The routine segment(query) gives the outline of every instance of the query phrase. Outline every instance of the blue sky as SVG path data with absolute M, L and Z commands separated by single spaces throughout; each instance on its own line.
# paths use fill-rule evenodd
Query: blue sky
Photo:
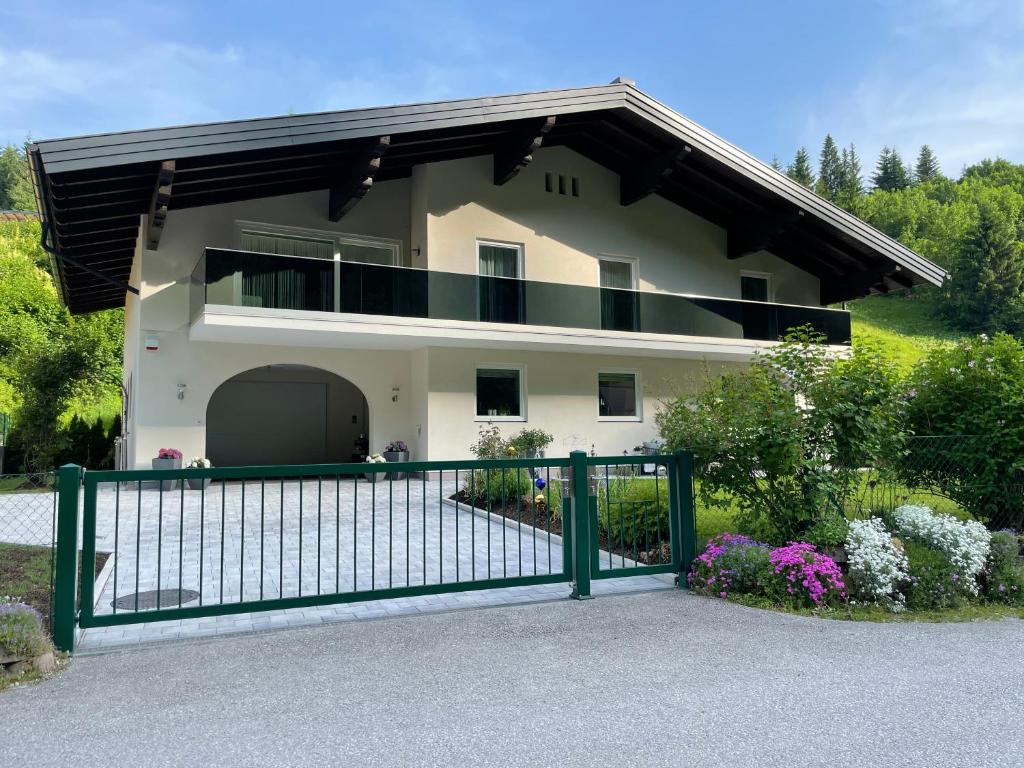
M 842 144 L 856 142 L 867 170 L 883 143 L 893 144 L 908 158 L 926 141 L 936 149 L 947 173 L 956 174 L 966 163 L 997 154 L 1024 163 L 1024 0 L 838 0 L 751 2 L 490 2 L 216 2 L 52 2 L 37 0 L 0 6 L 0 142 L 205 121 L 485 95 L 603 83 L 618 75 L 632 76 L 643 90 L 759 157 L 787 161 L 802 143 L 816 153 L 827 130 Z

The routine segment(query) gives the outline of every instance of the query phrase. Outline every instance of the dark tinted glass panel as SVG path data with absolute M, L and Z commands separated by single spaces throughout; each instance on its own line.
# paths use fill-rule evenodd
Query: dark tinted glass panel
M 515 369 L 479 369 L 477 373 L 477 416 L 508 417 L 521 416 L 520 389 L 520 372 Z
M 633 417 L 637 416 L 636 399 L 636 382 L 635 375 L 630 373 L 600 373 L 599 378 L 599 415 L 603 417 Z
M 749 301 L 768 302 L 768 281 L 766 278 L 743 275 L 741 278 L 741 299 Z

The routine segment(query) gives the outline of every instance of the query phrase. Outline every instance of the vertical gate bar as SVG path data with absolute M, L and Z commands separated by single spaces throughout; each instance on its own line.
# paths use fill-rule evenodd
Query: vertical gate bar
M 459 470 L 456 466 L 455 473 L 455 481 L 454 485 L 455 491 L 455 510 L 454 514 L 455 520 L 455 554 L 456 582 L 460 582 L 460 566 L 459 562 L 460 558 L 459 523 L 459 519 L 460 515 L 458 505 Z
M 507 542 L 506 531 L 507 527 L 504 522 L 505 514 L 505 510 L 507 506 L 506 481 L 507 470 L 501 469 L 501 490 L 500 503 L 502 507 L 500 511 L 503 519 L 501 527 L 502 541 L 502 574 L 503 578 L 507 578 Z
M 552 518 L 551 497 L 550 464 L 546 468 L 545 496 L 546 516 L 547 548 L 547 572 L 551 574 L 551 528 Z
M 422 478 L 422 526 L 421 530 L 422 536 L 422 561 L 423 583 L 425 586 L 427 584 L 426 547 L 426 531 L 427 527 L 426 512 L 426 489 L 427 473 L 424 472 Z
M 677 451 L 666 465 L 666 475 L 668 486 L 670 541 L 671 562 L 678 579 L 677 584 L 682 588 L 683 580 L 681 566 L 682 558 L 680 500 L 682 491 L 679 475 L 679 456 Z
M 317 503 L 317 594 L 321 594 L 321 550 L 322 506 L 322 476 L 318 476 Z
M 572 507 L 571 511 L 573 547 L 573 584 L 572 597 L 576 599 L 589 599 L 591 595 L 590 585 L 591 575 L 590 550 L 590 511 L 587 454 L 582 451 L 573 451 L 570 456 L 572 487 Z
M 335 475 L 336 485 L 336 585 L 335 592 L 340 594 L 340 480 L 341 474 Z
M 488 466 L 486 469 L 485 493 L 487 508 L 487 579 L 491 578 L 491 529 L 492 501 L 491 486 L 492 488 L 491 471 Z
M 78 587 L 78 518 L 81 468 L 68 463 L 57 470 L 56 562 L 54 608 L 51 626 L 55 645 L 59 650 L 70 652 L 74 650 L 76 631 L 76 603 Z M 84 515 L 90 515 L 87 508 Z
M 140 560 L 141 538 L 141 479 L 137 483 L 137 515 L 136 538 L 136 547 L 135 570 L 136 570 L 134 602 L 134 612 L 138 612 L 140 577 Z
M 371 509 L 370 514 L 371 536 L 371 590 L 375 588 L 375 572 L 376 568 L 375 551 L 376 508 L 376 475 L 374 475 L 374 479 L 371 483 Z
M 298 595 L 302 597 L 302 566 L 303 544 L 303 492 L 304 478 L 300 476 L 298 479 L 298 502 L 299 500 L 298 510 Z
M 388 538 L 388 584 L 389 588 L 393 588 L 393 491 L 394 475 L 389 473 L 388 477 L 389 491 Z
M 283 554 L 284 532 L 284 477 L 280 477 L 280 516 L 279 539 L 279 597 L 283 597 L 283 588 L 284 584 L 283 577 Z
M 48 567 L 49 573 L 49 592 L 48 613 L 49 629 L 52 635 L 54 629 L 53 624 L 55 612 L 55 597 L 57 530 L 57 516 L 59 500 L 58 474 L 55 470 L 52 475 L 53 488 L 51 510 L 50 550 Z M 115 585 L 115 597 L 116 595 L 116 583 Z
M 179 569 L 178 592 L 178 608 L 182 607 L 183 566 L 184 517 L 184 493 L 186 481 L 182 479 L 179 480 L 180 488 L 179 521 Z
M 241 490 L 240 488 L 241 502 L 240 535 L 239 549 L 240 556 L 239 571 L 240 569 L 239 596 L 239 602 L 244 602 L 244 545 L 246 536 L 245 523 L 245 477 L 241 478 Z
M 83 484 L 83 507 L 80 576 L 80 600 L 79 611 L 80 615 L 92 616 L 95 602 L 95 583 L 96 539 L 97 483 L 88 479 L 88 472 L 82 472 Z
M 260 481 L 260 588 L 260 599 L 262 602 L 264 595 L 264 565 L 265 543 L 265 477 L 261 476 Z
M 444 539 L 443 528 L 443 478 L 444 470 L 438 472 L 438 497 L 439 504 L 438 508 L 439 516 L 439 583 L 443 584 L 443 543 Z
M 608 466 L 606 463 L 605 468 L 605 491 L 606 503 L 605 505 L 608 517 L 607 528 L 609 570 L 613 568 L 612 555 L 612 530 L 611 507 L 612 503 L 611 498 Z M 622 522 L 621 517 L 621 508 L 620 506 L 619 525 L 621 526 Z
M 163 480 L 158 480 L 158 530 L 157 563 L 156 598 L 156 609 L 159 610 L 161 606 L 161 597 L 160 593 L 161 587 L 162 555 L 162 511 L 163 489 Z
M 680 573 L 680 587 L 685 586 L 685 579 L 683 575 L 696 557 L 696 534 L 693 481 L 693 454 L 684 450 L 675 454 L 678 467 L 679 489 L 679 509 L 681 552 Z
M 358 592 L 358 574 L 357 570 L 358 564 L 358 544 L 357 533 L 358 529 L 357 525 L 358 505 L 358 475 L 354 473 L 353 478 L 353 592 Z
M 411 558 L 410 537 L 410 501 L 411 497 L 410 490 L 410 473 L 406 472 L 406 481 L 405 529 L 406 547 L 405 560 L 406 570 L 406 587 L 410 586 L 410 562 Z
M 203 605 L 203 578 L 204 572 L 205 546 L 205 483 L 201 485 L 200 506 L 200 535 L 199 558 L 199 605 Z M 262 562 L 262 553 L 261 555 L 261 564 Z
M 119 498 L 120 482 L 114 482 L 115 498 L 115 526 L 114 549 L 113 554 L 114 558 L 113 575 L 113 587 L 114 599 L 112 605 L 112 613 L 116 614 L 117 610 L 118 574 L 118 552 L 119 546 L 118 542 L 119 536 Z
M 516 466 L 516 480 L 514 489 L 516 496 L 517 528 L 517 547 L 518 575 L 522 577 L 522 562 L 523 558 L 522 547 L 522 501 L 520 492 L 521 486 L 521 467 Z
M 471 540 L 471 579 L 476 580 L 476 554 L 475 531 L 475 505 L 476 501 L 475 497 L 475 468 L 471 467 L 471 473 L 468 488 L 467 496 L 470 506 Z
M 220 541 L 219 590 L 219 601 L 222 605 L 224 601 L 224 558 L 225 548 L 224 544 L 225 532 L 226 500 L 226 479 L 221 479 L 221 524 Z
M 533 492 L 535 487 L 535 483 L 531 476 L 529 499 L 532 506 L 532 526 L 533 552 L 533 575 L 537 575 L 537 507 L 536 498 Z

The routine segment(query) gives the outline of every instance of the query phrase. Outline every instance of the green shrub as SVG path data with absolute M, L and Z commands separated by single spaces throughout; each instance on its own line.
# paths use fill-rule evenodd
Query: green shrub
M 628 549 L 642 550 L 670 537 L 669 522 L 669 497 L 667 480 L 637 477 L 611 479 L 606 487 L 602 486 L 598 488 L 598 524 L 611 543 L 620 543 Z
M 849 530 L 849 524 L 846 519 L 835 514 L 827 514 L 809 527 L 802 539 L 820 548 L 827 549 L 840 547 L 845 543 Z
M 0 603 L 0 652 L 17 656 L 37 656 L 50 649 L 50 643 L 43 629 L 41 616 L 33 607 L 20 603 Z
M 469 497 L 478 502 L 497 504 L 513 502 L 518 498 L 534 498 L 534 482 L 526 468 L 522 469 L 480 470 L 466 473 L 464 489 Z
M 906 602 L 909 610 L 928 610 L 960 607 L 968 601 L 969 595 L 959 574 L 947 555 L 919 543 L 907 542 L 905 547 L 908 563 L 909 583 L 907 589 Z
M 1024 564 L 1019 557 L 1020 543 L 1016 535 L 1008 531 L 1000 531 L 992 534 L 991 547 L 983 578 L 983 592 L 986 598 L 992 601 L 1010 604 L 1024 604 Z
M 508 446 L 517 456 L 526 457 L 531 456 L 544 450 L 553 442 L 553 436 L 542 429 L 523 429 L 508 441 Z

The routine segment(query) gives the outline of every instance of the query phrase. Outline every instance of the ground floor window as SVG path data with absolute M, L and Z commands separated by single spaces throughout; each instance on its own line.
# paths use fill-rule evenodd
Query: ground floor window
M 481 419 L 496 420 L 525 420 L 523 389 L 523 368 L 516 366 L 479 366 L 476 371 L 476 416 Z
M 634 372 L 599 372 L 598 377 L 598 387 L 599 417 L 603 419 L 616 420 L 640 420 L 640 405 L 638 395 L 638 375 Z

